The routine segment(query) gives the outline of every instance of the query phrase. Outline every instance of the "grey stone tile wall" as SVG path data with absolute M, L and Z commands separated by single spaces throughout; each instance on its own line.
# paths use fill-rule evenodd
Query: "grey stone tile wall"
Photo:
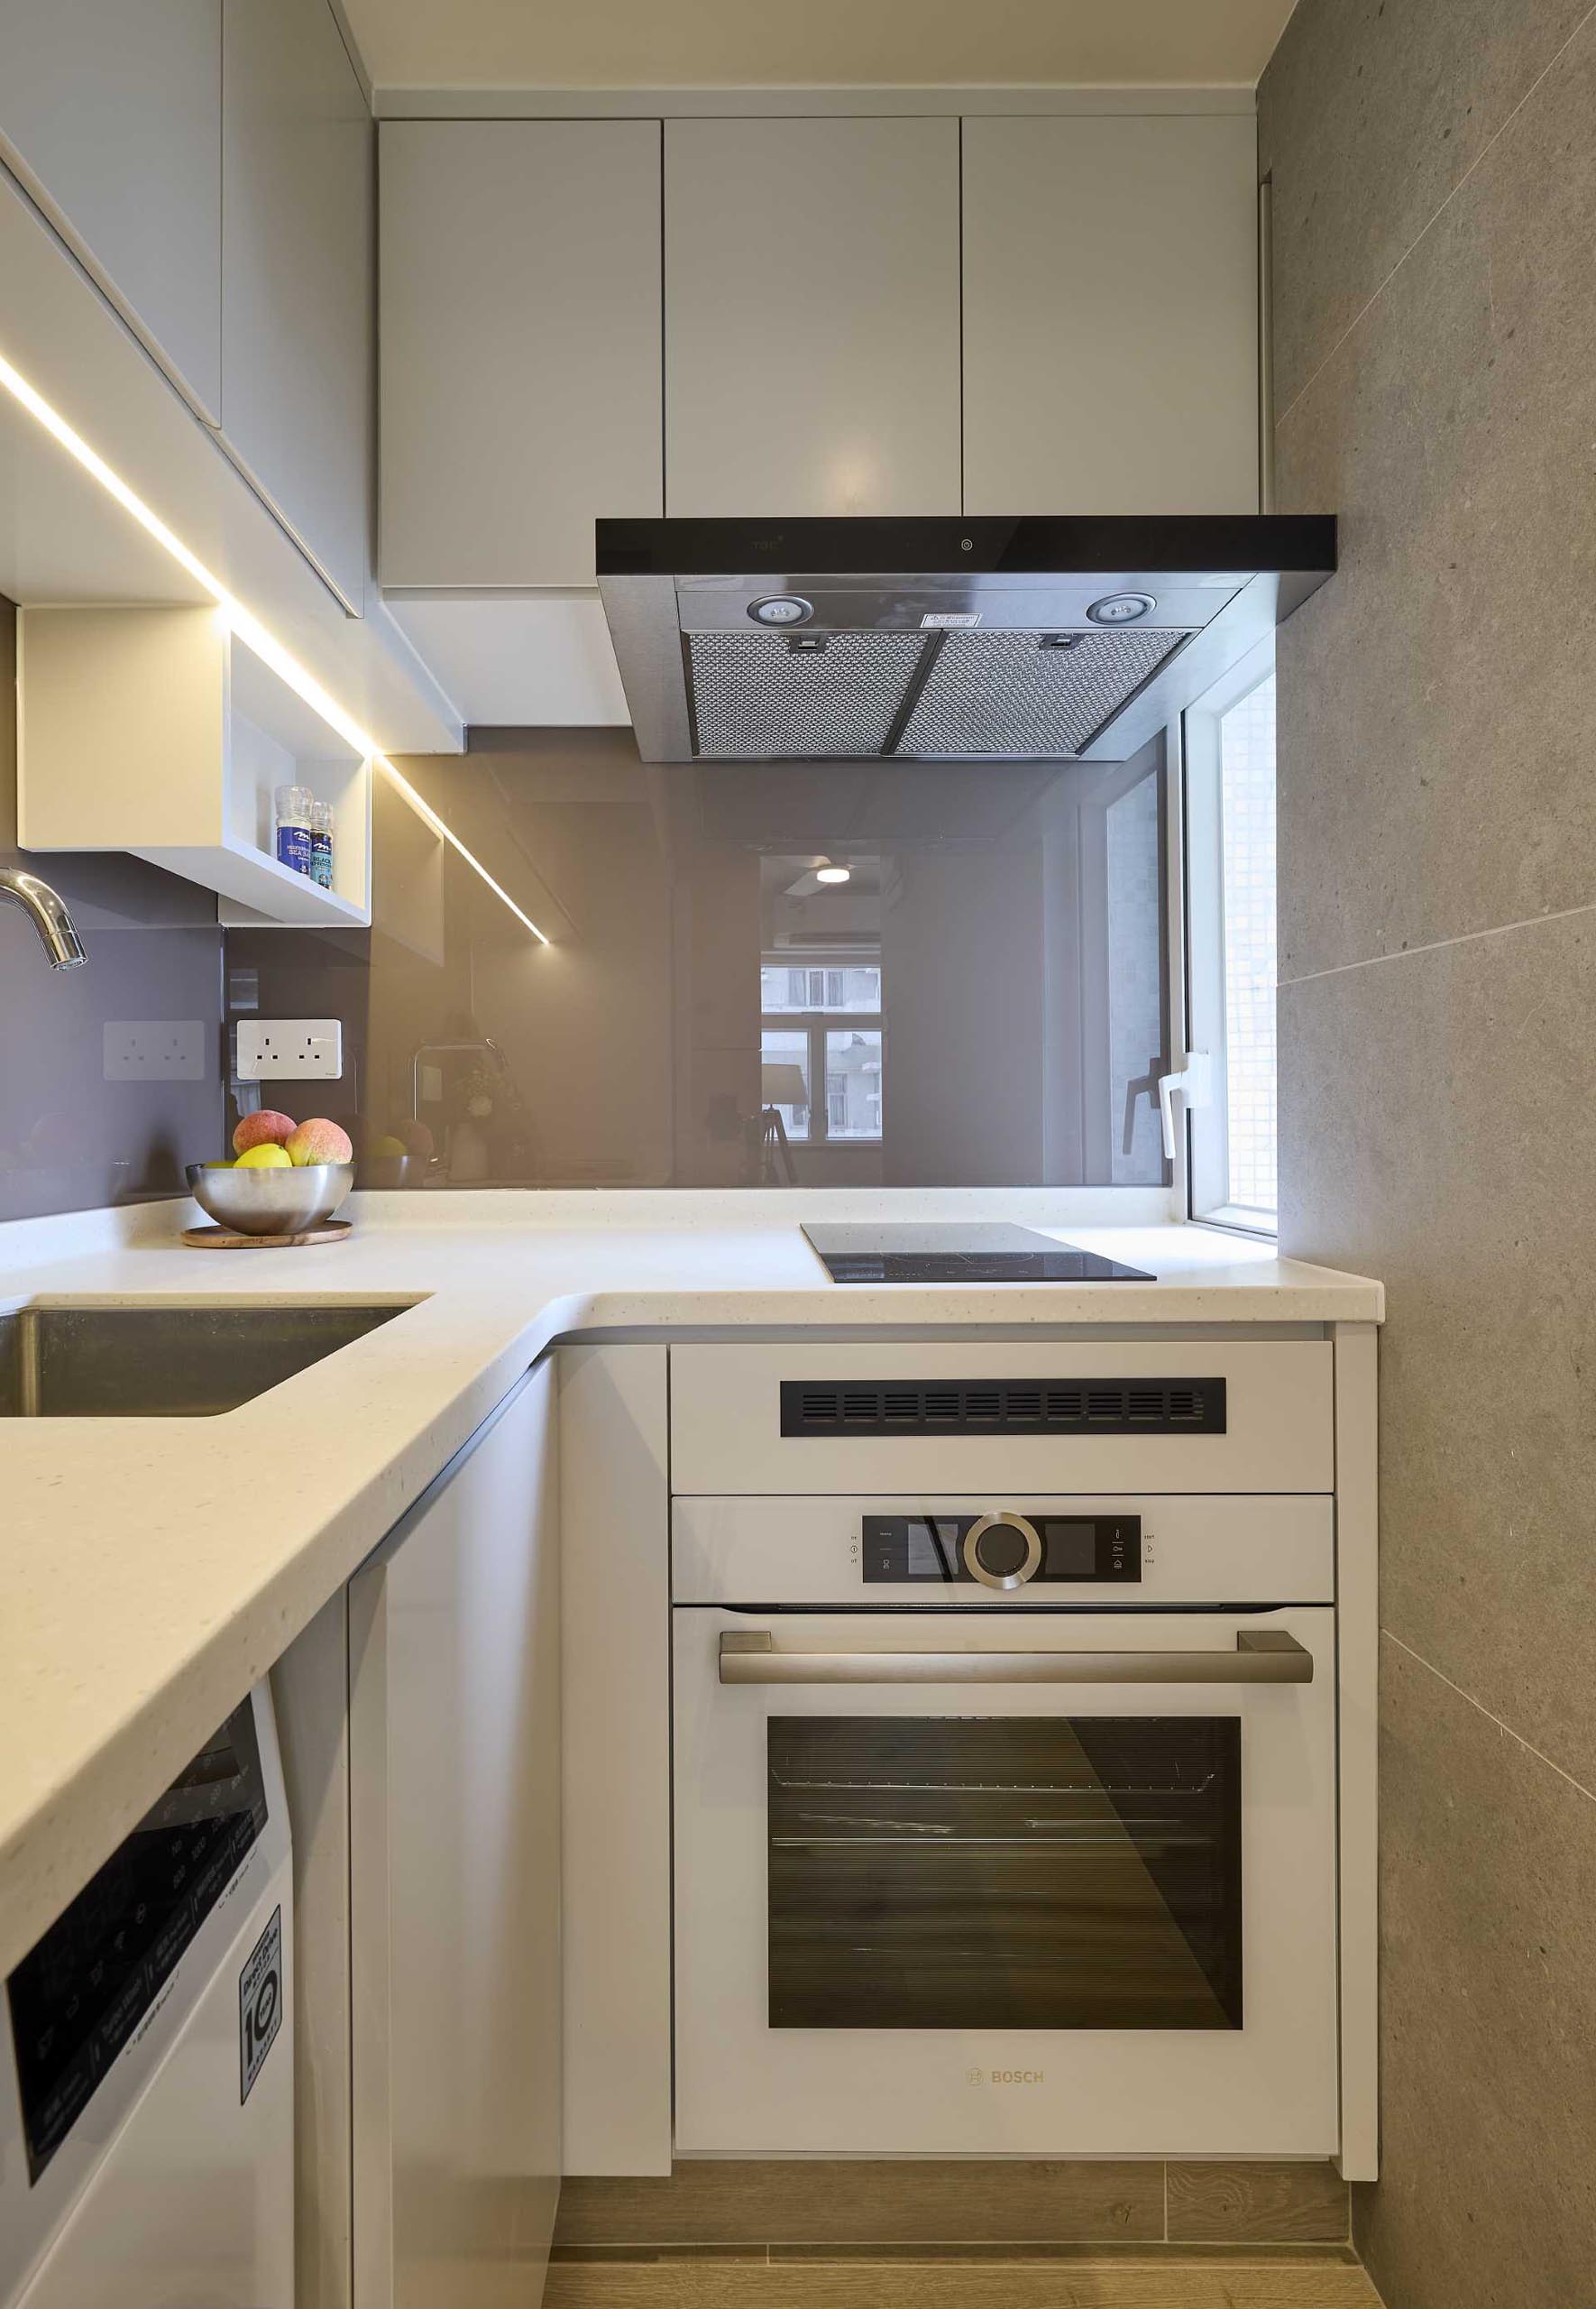
M 1280 666 L 1281 1240 L 1289 1252 L 1384 1275 L 1390 1300 L 1381 1354 L 1383 2180 L 1354 2194 L 1357 2238 L 1390 2309 L 1560 2309 L 1596 2298 L 1596 15 L 1577 0 L 1301 0 L 1261 88 L 1261 157 L 1274 181 L 1276 470 L 1281 510 L 1335 510 L 1344 519 L 1342 571 L 1283 632 Z

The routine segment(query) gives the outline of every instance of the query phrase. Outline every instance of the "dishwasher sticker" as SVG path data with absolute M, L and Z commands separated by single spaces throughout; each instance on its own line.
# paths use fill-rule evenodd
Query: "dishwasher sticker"
M 241 2105 L 246 2100 L 277 2036 L 281 2024 L 283 2000 L 281 1936 L 281 1907 L 277 1908 L 239 1975 Z

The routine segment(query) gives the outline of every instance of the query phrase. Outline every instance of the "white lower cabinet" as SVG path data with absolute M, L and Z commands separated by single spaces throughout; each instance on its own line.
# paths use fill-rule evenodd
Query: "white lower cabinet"
M 669 2176 L 672 2166 L 670 1614 L 667 1348 L 641 1344 L 568 1347 L 560 1351 L 562 1596 L 564 1660 L 564 2171 L 574 2176 Z
M 353 2309 L 458 2309 L 464 2302 L 537 2301 L 557 2202 L 561 2167 L 560 1789 L 560 1650 L 555 1375 L 552 1358 L 537 1366 L 349 1586 L 350 1935 L 352 1954 Z

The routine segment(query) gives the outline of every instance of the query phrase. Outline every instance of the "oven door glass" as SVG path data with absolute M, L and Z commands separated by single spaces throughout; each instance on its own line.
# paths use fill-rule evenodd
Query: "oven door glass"
M 1241 1734 L 1239 1716 L 913 1717 L 773 1716 L 767 1720 L 768 2023 L 775 2028 L 1240 2029 L 1243 2019 Z

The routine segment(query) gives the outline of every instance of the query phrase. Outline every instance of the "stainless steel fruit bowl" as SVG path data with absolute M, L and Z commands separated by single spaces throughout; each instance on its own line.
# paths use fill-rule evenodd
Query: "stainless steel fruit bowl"
M 208 1216 L 226 1229 L 249 1235 L 270 1236 L 307 1231 L 323 1224 L 337 1211 L 352 1188 L 354 1173 L 353 1163 L 244 1169 L 195 1164 L 187 1165 L 186 1176 L 191 1194 Z

